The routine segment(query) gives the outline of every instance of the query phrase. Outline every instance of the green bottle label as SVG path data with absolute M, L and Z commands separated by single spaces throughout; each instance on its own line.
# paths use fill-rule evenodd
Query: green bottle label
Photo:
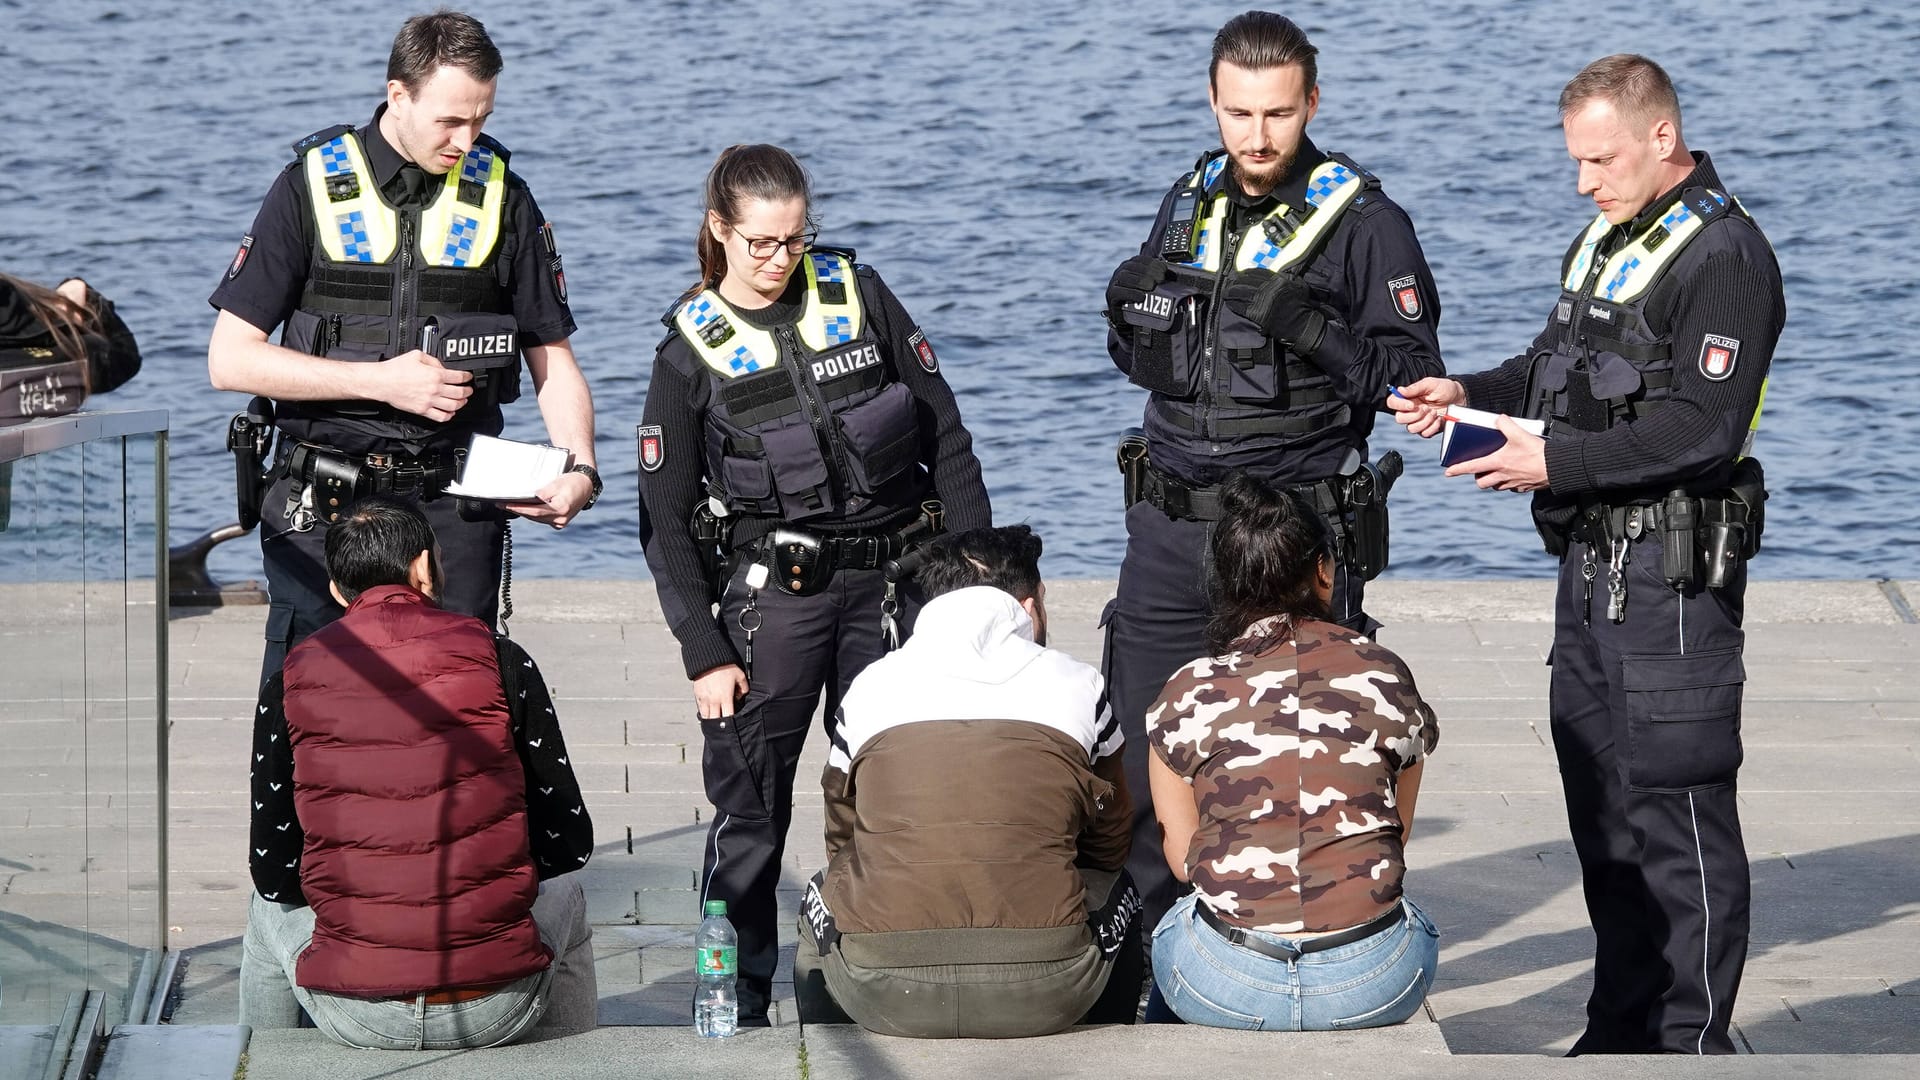
M 697 949 L 697 972 L 701 974 L 730 975 L 737 974 L 737 947 L 727 947 L 706 947 Z

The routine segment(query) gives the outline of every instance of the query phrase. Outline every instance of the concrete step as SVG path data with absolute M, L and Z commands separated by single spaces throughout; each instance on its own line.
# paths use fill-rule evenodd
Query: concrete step
M 241 1025 L 118 1025 L 110 1034 L 94 1080 L 229 1080 L 236 1074 L 248 1042 L 249 1029 Z
M 1051 1080 L 1106 1080 L 1134 1076 L 1285 1076 L 1292 1080 L 1344 1080 L 1362 1074 L 1373 1080 L 1511 1080 L 1611 1078 L 1690 1080 L 1697 1078 L 1830 1078 L 1838 1080 L 1911 1080 L 1912 1057 L 1827 1054 L 1696 1058 L 1611 1056 L 1571 1059 L 1534 1056 L 1449 1056 L 1432 1022 L 1415 1022 L 1396 1028 L 1320 1033 L 1242 1032 L 1181 1026 L 1087 1027 L 1040 1038 L 1004 1041 L 895 1039 L 847 1026 L 818 1025 L 748 1030 L 727 1041 L 701 1039 L 688 1028 L 620 1027 L 489 1050 L 401 1052 L 348 1051 L 313 1030 L 256 1032 L 249 1051 L 246 1080 L 372 1080 L 404 1074 L 407 1080 L 483 1080 L 500 1077 L 582 1080 L 709 1077 L 804 1078 L 808 1080 L 964 1080 L 1045 1077 Z

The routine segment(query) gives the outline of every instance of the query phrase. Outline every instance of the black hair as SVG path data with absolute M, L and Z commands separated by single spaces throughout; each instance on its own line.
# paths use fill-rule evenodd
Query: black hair
M 1213 530 L 1209 546 L 1213 572 L 1209 576 L 1212 614 L 1207 629 L 1207 644 L 1212 655 L 1225 655 L 1242 645 L 1259 652 L 1268 642 L 1248 642 L 1244 637 L 1249 626 L 1274 615 L 1286 617 L 1278 636 L 1290 635 L 1293 621 L 1302 617 L 1325 619 L 1329 614 L 1317 588 L 1319 566 L 1331 553 L 1331 532 L 1323 519 L 1302 496 L 1292 490 L 1277 488 L 1238 470 L 1228 476 L 1219 489 L 1223 513 Z
M 493 81 L 503 68 L 502 56 L 479 20 L 468 14 L 443 8 L 432 13 L 408 18 L 394 39 L 387 67 L 387 80 L 401 82 L 412 97 L 440 66 L 452 66 L 482 83 Z
M 970 586 L 992 586 L 1010 594 L 1019 601 L 1036 598 L 1041 584 L 1039 565 L 1043 545 L 1041 540 L 1026 523 L 1004 527 L 982 528 L 940 537 L 928 545 L 917 579 L 927 599 Z
M 1305 88 L 1310 92 L 1317 84 L 1317 50 L 1302 29 L 1290 19 L 1274 13 L 1254 10 L 1234 17 L 1219 30 L 1214 40 L 1209 71 L 1210 85 L 1215 85 L 1219 64 L 1227 63 L 1252 72 L 1297 64 L 1302 68 Z
M 422 550 L 429 552 L 435 596 L 441 592 L 435 536 L 428 520 L 415 504 L 383 496 L 372 496 L 355 502 L 341 519 L 330 526 L 325 539 L 325 558 L 329 578 L 349 603 L 365 590 L 382 585 L 409 585 L 409 568 Z

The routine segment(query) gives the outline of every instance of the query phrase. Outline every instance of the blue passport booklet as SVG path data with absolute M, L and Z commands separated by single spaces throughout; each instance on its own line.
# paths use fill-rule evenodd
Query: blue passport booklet
M 1497 427 L 1495 413 L 1450 405 L 1446 411 L 1450 419 L 1442 433 L 1441 462 L 1443 468 L 1489 455 L 1506 445 L 1507 438 Z M 1536 435 L 1544 435 L 1545 420 L 1510 418 L 1522 429 Z

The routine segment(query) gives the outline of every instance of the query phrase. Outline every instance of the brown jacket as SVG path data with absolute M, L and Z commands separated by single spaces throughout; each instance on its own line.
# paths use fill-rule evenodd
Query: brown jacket
M 929 930 L 1085 928 L 1081 868 L 1112 871 L 1124 866 L 1130 843 L 1131 803 L 1125 787 L 1117 726 L 1098 710 L 1103 685 L 1097 672 L 1057 651 L 1034 645 L 1027 616 L 1007 594 L 985 587 L 946 594 L 925 605 L 909 644 L 863 671 L 846 697 L 824 779 L 828 864 L 821 891 L 840 931 L 847 934 Z

